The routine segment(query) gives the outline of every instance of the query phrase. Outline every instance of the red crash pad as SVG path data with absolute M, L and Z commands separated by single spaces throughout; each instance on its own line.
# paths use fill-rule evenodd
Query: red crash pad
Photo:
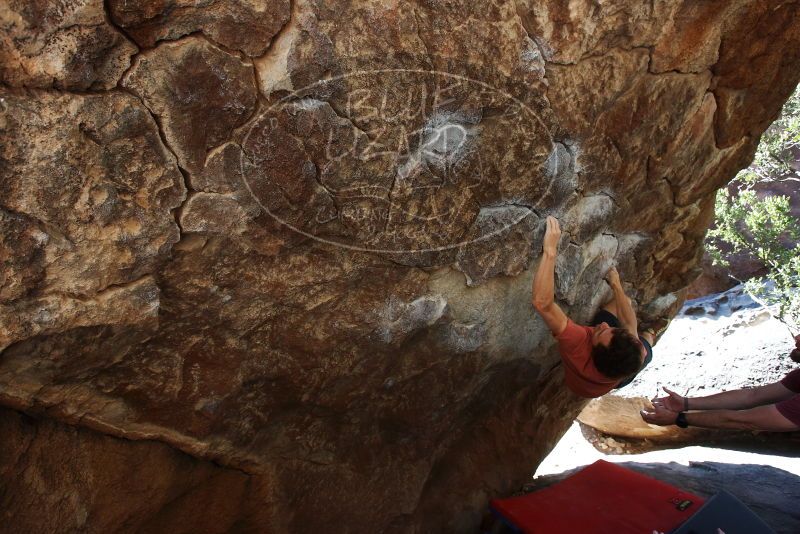
M 704 503 L 704 499 L 647 476 L 602 460 L 598 461 L 557 484 L 523 496 L 490 501 L 492 509 L 510 523 L 526 534 L 558 533 L 605 534 L 633 533 L 650 534 L 654 531 L 668 532 L 687 520 Z

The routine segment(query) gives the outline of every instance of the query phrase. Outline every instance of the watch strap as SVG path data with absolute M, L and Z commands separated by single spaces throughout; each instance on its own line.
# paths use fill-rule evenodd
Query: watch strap
M 686 428 L 689 426 L 688 422 L 686 418 L 686 413 L 684 412 L 680 412 L 677 416 L 675 422 L 676 425 L 681 428 Z

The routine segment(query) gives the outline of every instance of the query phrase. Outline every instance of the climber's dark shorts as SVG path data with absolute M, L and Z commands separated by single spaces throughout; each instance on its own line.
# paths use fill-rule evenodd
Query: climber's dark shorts
M 614 328 L 620 328 L 621 324 L 618 318 L 608 310 L 600 309 L 595 315 L 589 325 L 590 326 L 596 326 L 604 322 Z M 642 366 L 639 372 L 645 368 L 652 361 L 653 355 L 652 348 L 649 342 L 640 336 L 639 338 L 646 350 L 646 355 Z M 619 389 L 626 386 L 632 382 L 636 375 L 634 375 L 621 381 L 615 389 Z

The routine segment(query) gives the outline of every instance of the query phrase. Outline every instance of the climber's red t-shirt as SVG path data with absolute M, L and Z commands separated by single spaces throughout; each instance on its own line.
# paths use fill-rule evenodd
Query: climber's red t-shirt
M 619 380 L 610 379 L 597 370 L 591 357 L 592 345 L 591 341 L 594 327 L 581 326 L 568 319 L 566 327 L 562 333 L 556 337 L 560 354 L 562 359 L 565 376 L 565 383 L 573 392 L 582 397 L 589 398 L 599 397 L 607 393 L 617 385 Z
M 800 369 L 796 369 L 788 374 L 781 380 L 781 384 L 790 390 L 798 394 L 789 399 L 777 403 L 776 407 L 781 414 L 795 424 L 800 426 Z

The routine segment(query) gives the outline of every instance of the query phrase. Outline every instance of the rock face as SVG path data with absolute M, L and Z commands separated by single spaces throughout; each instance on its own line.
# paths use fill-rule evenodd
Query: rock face
M 136 459 L 157 449 L 159 470 L 115 471 L 121 477 L 159 477 L 146 503 L 130 497 L 130 530 L 171 530 L 195 503 L 218 502 L 224 513 L 205 516 L 208 531 L 347 532 L 473 531 L 488 498 L 516 488 L 555 442 L 584 403 L 564 389 L 552 338 L 530 306 L 530 284 L 541 245 L 544 216 L 557 215 L 566 227 L 556 274 L 558 295 L 571 317 L 585 321 L 605 297 L 601 275 L 615 262 L 645 316 L 668 315 L 694 275 L 716 190 L 749 162 L 758 139 L 800 77 L 800 3 L 774 0 L 624 2 L 503 1 L 400 4 L 368 1 L 134 2 L 7 2 L 0 7 L 0 139 L 0 259 L 0 388 L 4 425 L 14 426 L 9 450 L 36 473 L 65 460 L 64 477 L 8 477 L 15 531 L 39 531 L 42 519 L 72 513 L 88 531 L 106 531 L 113 521 L 100 513 L 114 478 L 82 477 L 81 454 Z M 30 432 L 54 433 L 52 457 L 40 442 L 32 455 L 24 452 Z M 67 500 L 40 502 L 31 492 L 66 491 L 58 484 L 80 484 Z M 252 508 L 232 504 L 227 491 L 253 500 Z M 75 455 L 65 455 L 57 440 L 70 440 Z M 190 485 L 197 497 L 169 498 Z
M 180 206 L 186 192 L 174 156 L 163 146 L 153 117 L 136 97 L 120 93 L 110 93 L 106 96 L 40 93 L 34 97 L 11 92 L 3 95 L 4 110 L 0 124 L 0 135 L 4 140 L 0 173 L 2 195 L 3 261 L 0 318 L 0 349 L 18 341 L 86 326 L 157 323 L 160 290 L 152 275 L 180 236 L 171 211 Z
M 285 521 L 272 519 L 262 503 L 269 502 L 271 486 L 263 477 L 253 477 L 243 472 L 224 468 L 179 452 L 165 444 L 148 440 L 130 441 L 59 423 L 52 420 L 37 420 L 7 409 L 0 409 L 0 429 L 4 438 L 0 443 L 0 474 L 5 482 L 0 487 L 0 506 L 3 522 L 2 532 L 118 532 L 190 532 L 271 531 L 286 530 Z
M 52 2 L 47 0 L 7 0 L 0 7 L 0 82 L 13 87 L 55 88 L 69 90 L 112 89 L 130 64 L 131 56 L 137 52 L 137 47 L 108 22 L 102 0 Z

